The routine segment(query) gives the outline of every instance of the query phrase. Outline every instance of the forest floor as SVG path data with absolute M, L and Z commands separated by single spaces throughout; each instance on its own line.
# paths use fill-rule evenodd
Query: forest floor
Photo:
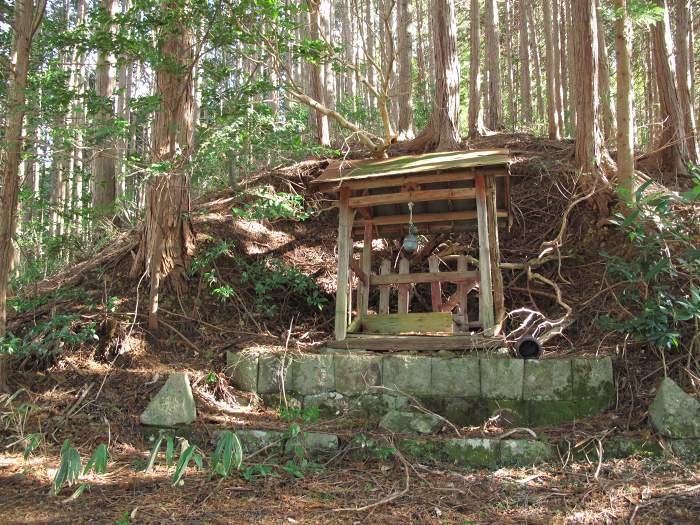
M 58 312 L 75 314 L 75 325 L 94 323 L 100 341 L 21 363 L 12 385 L 22 391 L 11 400 L 0 397 L 0 523 L 618 523 L 698 523 L 700 519 L 700 469 L 673 460 L 642 458 L 574 463 L 563 458 L 544 467 L 526 469 L 472 470 L 409 461 L 398 455 L 384 461 L 341 454 L 325 464 L 311 465 L 300 479 L 273 465 L 274 475 L 248 481 L 237 475 L 223 480 L 211 479 L 191 467 L 182 486 L 171 487 L 172 469 L 159 464 L 149 473 L 141 471 L 151 445 L 139 429 L 138 416 L 172 370 L 188 371 L 198 405 L 198 418 L 193 427 L 203 448 L 212 448 L 212 435 L 220 429 L 263 428 L 284 430 L 289 427 L 277 411 L 261 406 L 251 395 L 234 390 L 225 377 L 225 351 L 254 347 L 304 351 L 320 347 L 331 334 L 332 307 L 318 312 L 288 290 L 272 292 L 278 309 L 273 318 L 258 313 L 255 288 L 241 280 L 241 258 L 245 263 L 275 256 L 314 279 L 333 304 L 337 215 L 326 196 L 314 192 L 310 184 L 324 163 L 311 161 L 261 174 L 247 183 L 302 195 L 318 212 L 306 222 L 233 220 L 230 207 L 245 204 L 245 196 L 226 190 L 198 200 L 193 219 L 200 254 L 227 241 L 229 247 L 213 262 L 219 280 L 234 285 L 237 296 L 226 304 L 214 297 L 200 274 L 178 298 L 171 294 L 162 301 L 160 334 L 147 334 L 142 325 L 146 287 L 128 276 L 137 232 L 126 232 L 101 253 L 27 291 L 35 302 L 9 319 L 9 330 L 20 335 Z M 576 311 L 566 335 L 547 344 L 546 356 L 614 354 L 619 398 L 614 408 L 596 418 L 555 428 L 533 429 L 540 436 L 577 442 L 603 440 L 612 432 L 649 436 L 645 413 L 664 369 L 656 354 L 599 328 L 595 318 L 618 307 L 613 283 L 608 282 L 601 252 L 625 249 L 612 227 L 591 227 L 590 212 L 584 204 L 572 209 L 560 251 L 563 256 L 538 270 L 559 284 L 565 301 Z M 520 263 L 538 257 L 543 242 L 557 237 L 565 211 L 577 193 L 576 176 L 571 166 L 572 145 L 520 135 L 496 135 L 469 147 L 509 147 L 516 161 L 512 167 L 513 225 L 500 239 L 503 261 Z M 69 489 L 54 497 L 48 492 L 60 460 L 60 446 L 68 438 L 86 458 L 99 443 L 110 443 L 108 474 L 86 478 L 91 487 L 73 500 Z M 527 282 L 524 271 L 505 272 L 506 308 L 527 306 L 555 319 L 562 313 L 550 288 Z M 302 425 L 304 430 L 330 430 L 348 438 L 359 431 L 373 435 L 366 422 L 341 419 Z M 46 436 L 26 461 L 21 455 L 30 432 Z M 460 430 L 463 435 L 497 435 L 504 430 L 494 425 Z M 439 242 L 433 247 L 446 252 L 451 246 Z

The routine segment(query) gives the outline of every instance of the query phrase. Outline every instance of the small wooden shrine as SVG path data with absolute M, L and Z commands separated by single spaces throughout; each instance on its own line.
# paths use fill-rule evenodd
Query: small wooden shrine
M 509 151 L 502 149 L 462 152 L 443 152 L 378 160 L 333 161 L 315 181 L 322 191 L 337 195 L 339 212 L 337 286 L 334 347 L 373 350 L 467 349 L 493 345 L 504 317 L 503 284 L 499 264 L 498 224 L 509 221 Z M 410 250 L 417 248 L 417 235 L 428 237 L 437 233 L 477 231 L 479 261 L 463 254 L 446 261 L 433 256 L 429 258 L 429 272 L 410 273 Z M 379 273 L 373 273 L 372 246 L 375 239 L 404 239 L 397 273 L 392 272 L 392 261 L 384 260 L 379 264 Z M 432 313 L 410 313 L 410 285 L 430 284 Z M 456 283 L 456 292 L 444 301 L 442 283 Z M 370 309 L 370 288 L 379 287 L 379 301 L 375 308 Z M 390 314 L 390 296 L 392 289 L 398 290 L 397 311 Z M 357 261 L 353 252 L 354 240 L 363 240 L 362 250 Z M 440 263 L 455 266 L 440 272 Z M 353 280 L 357 283 L 353 310 Z

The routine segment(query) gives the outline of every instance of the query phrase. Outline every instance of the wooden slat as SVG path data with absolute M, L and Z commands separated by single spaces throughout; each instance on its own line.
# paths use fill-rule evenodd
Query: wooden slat
M 475 198 L 475 188 L 446 188 L 442 189 L 396 192 L 353 197 L 349 199 L 349 206 L 352 208 L 359 208 L 390 204 L 395 204 L 413 202 L 421 202 L 450 199 L 458 200 L 471 199 Z
M 449 222 L 463 220 L 477 220 L 477 210 L 466 210 L 464 211 L 459 211 L 439 213 L 432 213 L 413 215 L 413 221 L 415 223 Z M 361 225 L 369 223 L 378 226 L 401 224 L 408 224 L 409 219 L 409 215 L 403 214 L 395 215 L 377 216 L 370 219 L 361 219 L 355 223 Z M 508 218 L 508 212 L 503 210 L 497 212 L 497 218 Z
M 442 289 L 440 281 L 431 283 L 431 306 L 433 312 L 441 312 L 442 302 Z M 428 259 L 430 273 L 439 273 L 439 260 L 436 255 L 431 255 Z
M 398 314 L 407 314 L 410 307 L 410 290 L 409 283 L 412 281 L 404 281 L 399 283 L 398 296 Z M 410 264 L 408 259 L 402 257 L 399 263 L 399 274 L 397 277 L 406 279 L 411 277 L 410 273 Z
M 505 340 L 501 337 L 486 337 L 478 335 L 446 336 L 392 336 L 374 335 L 352 334 L 342 341 L 331 341 L 326 344 L 329 348 L 350 349 L 360 349 L 376 351 L 402 351 L 411 350 L 422 351 L 484 349 L 494 349 L 505 345 Z
M 494 307 L 495 335 L 500 333 L 505 316 L 505 310 L 503 280 L 500 267 L 500 254 L 497 219 L 494 215 L 496 210 L 497 203 L 496 198 L 496 187 L 492 179 L 485 178 L 485 185 L 488 221 L 488 230 L 492 275 L 492 280 Z
M 482 176 L 477 175 L 475 179 L 475 185 L 477 192 L 478 231 L 479 249 L 479 270 L 480 275 L 479 302 L 480 321 L 485 333 L 488 333 L 493 330 L 494 322 L 493 296 L 492 289 L 491 254 L 488 230 L 488 217 L 484 179 Z
M 388 285 L 380 286 L 379 310 L 379 314 L 389 314 L 390 287 Z M 380 274 L 383 276 L 391 274 L 391 262 L 387 259 L 383 259 L 380 268 Z
M 368 274 L 364 273 L 361 268 L 357 261 L 353 258 L 351 258 L 350 263 L 350 267 L 353 272 L 358 278 L 363 285 L 368 285 L 369 283 Z
M 361 330 L 362 324 L 362 318 L 358 316 L 348 327 L 347 330 L 347 334 L 350 334 L 357 333 Z
M 364 276 L 370 275 L 371 271 L 372 239 L 372 225 L 368 223 L 364 228 L 364 241 L 361 259 L 361 271 Z M 363 283 L 360 288 L 362 291 L 361 296 L 358 300 L 358 311 L 360 316 L 363 317 L 367 315 L 369 303 L 370 288 L 370 284 L 368 281 Z
M 361 329 L 361 333 L 366 334 L 405 335 L 415 334 L 426 335 L 449 335 L 454 332 L 453 319 L 451 313 L 429 312 L 431 313 L 415 313 L 380 315 L 369 315 L 362 318 Z
M 460 313 L 459 311 L 460 319 L 460 324 L 465 327 L 469 327 L 468 308 L 468 294 L 470 287 L 465 283 L 460 283 L 458 286 L 458 294 Z M 465 255 L 459 255 L 457 263 L 457 270 L 460 272 L 467 272 L 467 260 Z
M 439 282 L 468 283 L 474 281 L 479 278 L 479 273 L 475 271 L 469 271 L 465 272 L 435 272 L 398 274 L 382 275 L 370 275 L 370 285 L 388 285 L 411 284 L 418 284 Z
M 348 296 L 349 266 L 351 251 L 350 234 L 352 227 L 352 210 L 347 206 L 349 195 L 349 189 L 341 191 L 339 207 L 338 251 L 337 287 L 336 296 L 335 323 L 335 334 L 336 340 L 341 341 L 346 338 L 348 311 Z

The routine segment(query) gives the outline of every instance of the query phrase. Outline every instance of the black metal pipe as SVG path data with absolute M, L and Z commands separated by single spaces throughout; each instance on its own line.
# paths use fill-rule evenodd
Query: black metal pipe
M 535 338 L 531 336 L 523 336 L 516 344 L 516 351 L 518 356 L 523 359 L 538 359 L 542 353 L 542 347 L 540 342 Z

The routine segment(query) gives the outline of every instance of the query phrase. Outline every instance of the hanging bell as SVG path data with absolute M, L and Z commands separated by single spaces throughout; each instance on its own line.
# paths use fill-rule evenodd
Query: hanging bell
M 416 251 L 418 247 L 418 240 L 416 235 L 412 231 L 407 235 L 406 235 L 403 241 L 403 250 L 406 252 L 411 253 Z

